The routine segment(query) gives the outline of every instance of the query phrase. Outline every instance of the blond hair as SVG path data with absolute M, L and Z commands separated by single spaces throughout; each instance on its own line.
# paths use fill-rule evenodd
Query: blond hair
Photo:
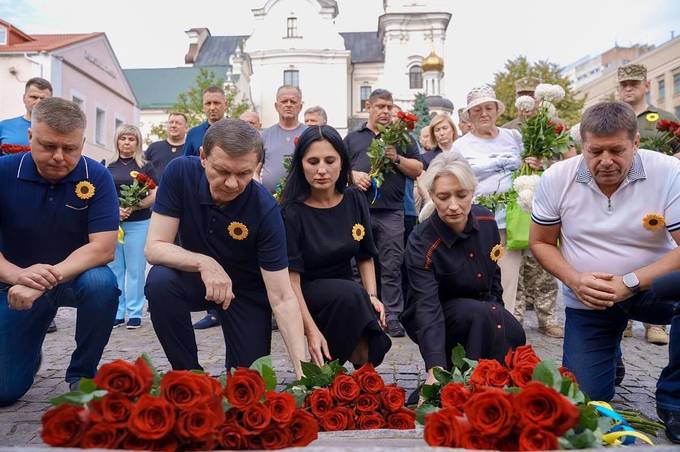
M 458 138 L 458 134 L 457 129 L 450 115 L 446 114 L 436 114 L 431 120 L 428 126 L 430 134 L 430 143 L 434 150 L 438 145 L 435 135 L 434 131 L 435 127 L 445 121 L 449 123 L 453 133 L 452 142 Z
M 142 138 L 140 130 L 136 126 L 128 124 L 123 124 L 116 129 L 114 140 L 114 154 L 109 164 L 112 164 L 120 159 L 120 151 L 118 147 L 118 141 L 121 136 L 126 135 L 131 135 L 135 137 L 137 142 L 134 156 L 133 157 L 139 168 L 142 168 L 147 162 L 142 151 Z

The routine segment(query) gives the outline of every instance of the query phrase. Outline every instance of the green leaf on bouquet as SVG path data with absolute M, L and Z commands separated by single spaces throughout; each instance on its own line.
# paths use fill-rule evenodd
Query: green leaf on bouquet
M 473 369 L 477 367 L 478 361 L 474 360 L 471 360 L 467 358 L 464 358 L 464 361 L 469 367 L 468 371 L 469 370 L 475 370 Z
M 588 430 L 594 430 L 598 428 L 598 424 L 600 416 L 597 411 L 593 406 L 587 405 L 583 405 L 579 407 L 580 412 L 579 423 L 576 429 L 577 431 Z
M 416 420 L 419 424 L 424 425 L 425 423 L 425 418 L 427 414 L 438 411 L 441 409 L 433 405 L 426 403 L 424 403 L 415 410 L 416 414 Z
M 464 369 L 465 361 L 465 350 L 463 346 L 459 343 L 453 348 L 451 358 L 454 369 L 458 369 L 462 372 Z
M 150 356 L 146 353 L 142 353 L 141 357 L 145 362 L 151 371 L 153 376 L 152 391 L 157 388 L 159 391 L 161 376 L 155 367 Z
M 562 378 L 554 361 L 548 360 L 542 360 L 536 367 L 532 376 L 532 380 L 539 381 L 559 392 L 561 390 Z
M 305 376 L 309 378 L 322 374 L 322 372 L 321 368 L 312 362 L 306 362 L 302 361 L 301 364 L 302 371 L 304 375 Z
M 266 390 L 275 390 L 277 382 L 276 375 L 273 369 L 272 361 L 270 356 L 265 356 L 257 359 L 250 367 L 252 369 L 257 371 L 262 377 L 265 383 Z
M 93 382 L 93 379 L 87 378 L 81 378 L 80 382 L 79 383 L 79 388 L 80 392 L 88 394 L 94 392 L 98 389 L 97 385 Z
M 580 433 L 567 434 L 559 439 L 560 449 L 581 449 L 596 448 L 601 446 L 601 442 L 599 438 L 602 435 L 597 435 L 593 430 L 585 430 Z
M 302 385 L 296 385 L 285 390 L 290 393 L 295 398 L 297 407 L 300 408 L 304 407 L 305 400 L 310 391 L 306 387 Z
M 452 381 L 455 383 L 465 383 L 465 378 L 463 374 L 458 368 L 454 368 L 453 372 L 452 373 Z
M 586 403 L 585 394 L 579 389 L 578 385 L 568 378 L 562 377 L 560 393 L 569 399 L 573 403 L 578 405 Z
M 444 369 L 443 369 L 439 367 L 434 367 L 433 370 L 433 374 L 435 378 L 442 387 L 452 381 L 452 374 Z
M 85 393 L 80 391 L 70 392 L 59 396 L 55 398 L 50 399 L 50 403 L 55 406 L 58 406 L 62 404 L 66 403 L 79 406 L 83 406 L 92 400 L 97 399 L 104 397 L 108 392 L 104 390 L 96 390 L 88 393 Z

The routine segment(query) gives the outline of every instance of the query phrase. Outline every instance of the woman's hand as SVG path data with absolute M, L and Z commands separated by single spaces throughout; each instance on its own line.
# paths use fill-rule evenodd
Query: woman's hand
M 308 345 L 308 347 L 312 361 L 318 366 L 324 366 L 324 356 L 327 360 L 331 360 L 327 342 L 323 335 L 317 327 L 313 326 L 306 334 Z
M 543 170 L 544 168 L 543 160 L 536 157 L 525 157 L 524 162 L 528 164 L 530 168 L 534 169 L 535 170 Z
M 374 310 L 378 314 L 379 318 L 379 325 L 384 329 L 388 328 L 387 327 L 385 313 L 385 309 L 383 303 L 374 295 L 370 295 L 369 297 Z
M 120 221 L 124 221 L 125 220 L 130 216 L 133 211 L 132 207 L 125 208 L 119 207 L 119 213 Z

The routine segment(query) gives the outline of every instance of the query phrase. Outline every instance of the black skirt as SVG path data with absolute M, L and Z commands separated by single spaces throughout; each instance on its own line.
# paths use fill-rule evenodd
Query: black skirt
M 379 325 L 377 316 L 370 302 L 369 296 L 363 287 L 355 281 L 343 279 L 329 279 L 311 280 L 302 284 L 302 291 L 308 308 L 317 326 L 326 339 L 332 359 L 337 359 L 342 365 L 347 361 L 356 347 L 359 340 L 362 336 L 367 340 L 369 351 L 369 361 L 376 367 L 382 362 L 385 355 L 391 347 L 391 341 Z

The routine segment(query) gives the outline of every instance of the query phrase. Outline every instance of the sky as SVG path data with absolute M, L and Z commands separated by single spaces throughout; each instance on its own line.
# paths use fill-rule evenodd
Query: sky
M 594 56 L 616 45 L 627 46 L 637 43 L 659 45 L 671 38 L 671 32 L 680 35 L 680 0 L 575 0 L 563 1 L 500 0 L 472 1 L 450 0 L 442 2 L 453 16 L 447 31 L 445 63 L 445 95 L 453 101 L 456 108 L 464 105 L 466 94 L 473 87 L 492 82 L 494 74 L 502 69 L 507 60 L 524 54 L 530 61 L 548 60 L 561 66 L 569 64 L 587 55 Z M 58 33 L 105 32 L 123 68 L 182 66 L 189 43 L 184 31 L 196 27 L 208 27 L 213 35 L 250 34 L 253 22 L 251 8 L 264 4 L 264 0 L 190 0 L 185 2 L 162 0 L 0 0 L 0 17 L 28 33 Z M 336 22 L 339 31 L 376 31 L 378 17 L 382 12 L 382 0 L 338 0 L 339 12 Z

